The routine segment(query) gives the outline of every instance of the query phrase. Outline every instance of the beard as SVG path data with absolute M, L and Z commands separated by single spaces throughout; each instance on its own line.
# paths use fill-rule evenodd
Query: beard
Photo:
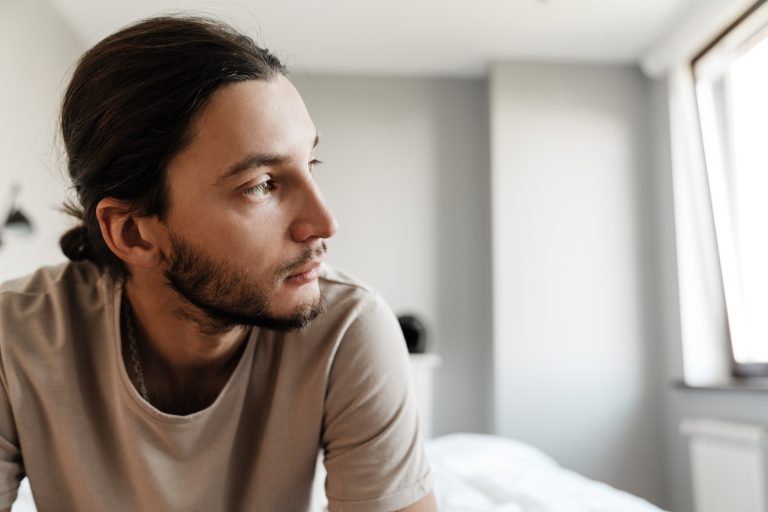
M 199 311 L 191 311 L 183 306 L 177 310 L 178 314 L 198 324 L 200 331 L 206 334 L 218 334 L 239 326 L 256 327 L 279 331 L 299 330 L 306 327 L 325 310 L 325 301 L 322 293 L 314 303 L 298 305 L 292 312 L 282 316 L 270 314 L 272 299 L 282 281 L 294 270 L 326 252 L 327 248 L 324 241 L 316 248 L 308 249 L 297 259 L 280 266 L 271 282 L 255 279 L 249 269 L 239 269 L 234 265 L 214 259 L 171 232 L 169 239 L 172 253 L 165 274 L 168 284 L 174 291 Z

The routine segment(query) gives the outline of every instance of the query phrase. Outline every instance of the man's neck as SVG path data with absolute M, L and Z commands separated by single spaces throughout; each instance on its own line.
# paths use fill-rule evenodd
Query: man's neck
M 125 287 L 131 310 L 136 340 L 141 356 L 141 361 L 148 389 L 152 389 L 152 382 L 182 390 L 203 388 L 210 382 L 218 382 L 224 377 L 224 383 L 234 367 L 240 349 L 249 334 L 249 328 L 235 327 L 226 332 L 215 334 L 201 333 L 197 323 L 189 319 L 191 315 L 203 315 L 200 311 L 187 303 L 167 286 L 161 278 L 149 275 L 135 274 L 126 282 Z M 186 315 L 177 314 L 181 307 Z

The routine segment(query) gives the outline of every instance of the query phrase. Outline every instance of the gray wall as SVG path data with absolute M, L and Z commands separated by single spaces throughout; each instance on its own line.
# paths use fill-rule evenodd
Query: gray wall
M 460 431 L 486 432 L 490 430 L 491 382 L 491 317 L 490 226 L 487 101 L 485 80 L 473 79 L 388 77 L 374 78 L 337 76 L 293 75 L 292 79 L 303 96 L 322 139 L 318 155 L 324 162 L 315 174 L 340 224 L 339 232 L 329 243 L 329 261 L 376 287 L 397 313 L 414 312 L 424 317 L 431 333 L 429 350 L 442 355 L 443 363 L 435 375 L 434 435 Z
M 495 428 L 497 433 L 530 442 L 554 456 L 563 465 L 661 504 L 665 501 L 663 477 L 660 473 L 662 416 L 657 315 L 654 303 L 656 268 L 654 261 L 653 194 L 648 82 L 635 67 L 510 63 L 495 65 L 491 76 L 490 95 L 491 113 L 495 347 Z

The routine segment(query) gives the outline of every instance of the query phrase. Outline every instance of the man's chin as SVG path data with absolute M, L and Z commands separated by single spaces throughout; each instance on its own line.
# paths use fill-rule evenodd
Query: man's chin
M 282 314 L 266 314 L 254 319 L 254 325 L 259 327 L 277 331 L 291 331 L 304 329 L 315 319 L 325 311 L 326 307 L 325 301 L 323 296 L 319 296 L 315 302 L 296 306 L 290 313 Z
M 278 315 L 290 315 L 301 308 L 310 308 L 317 304 L 321 299 L 321 294 L 318 282 L 317 280 L 298 286 L 284 283 L 282 287 L 277 290 L 272 297 L 271 301 L 272 305 L 270 309 Z

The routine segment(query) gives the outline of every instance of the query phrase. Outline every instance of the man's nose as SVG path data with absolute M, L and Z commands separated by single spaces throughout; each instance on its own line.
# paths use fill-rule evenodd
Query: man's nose
M 294 240 L 299 242 L 303 242 L 313 238 L 329 238 L 333 236 L 338 229 L 338 223 L 328 207 L 317 184 L 313 181 L 307 181 L 305 188 L 306 192 L 298 207 L 298 214 L 291 228 L 291 235 Z

